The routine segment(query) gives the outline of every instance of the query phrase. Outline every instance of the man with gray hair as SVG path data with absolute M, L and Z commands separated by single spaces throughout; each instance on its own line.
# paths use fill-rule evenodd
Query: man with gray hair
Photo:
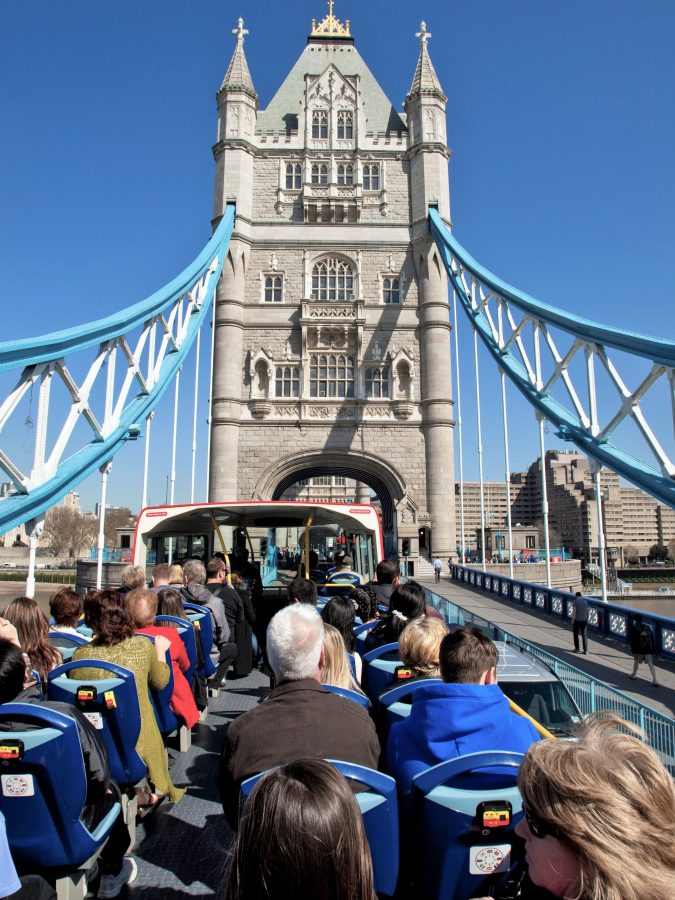
M 219 779 L 221 797 L 228 822 L 234 830 L 237 826 L 240 784 L 249 777 L 273 767 L 309 757 L 339 759 L 377 769 L 380 748 L 374 725 L 365 708 L 328 690 L 320 681 L 325 662 L 323 621 L 315 609 L 308 604 L 299 603 L 285 607 L 272 618 L 267 631 L 267 651 L 276 684 L 266 701 L 233 721 L 229 726 L 221 757 Z
M 222 599 L 216 596 L 205 586 L 206 580 L 206 570 L 204 565 L 200 560 L 190 559 L 183 566 L 184 586 L 181 591 L 183 599 L 208 608 L 212 616 L 214 641 L 211 656 L 212 660 L 217 668 L 210 681 L 210 686 L 214 688 L 220 687 L 232 662 L 237 656 L 237 645 L 230 640 L 230 630 L 226 617 Z

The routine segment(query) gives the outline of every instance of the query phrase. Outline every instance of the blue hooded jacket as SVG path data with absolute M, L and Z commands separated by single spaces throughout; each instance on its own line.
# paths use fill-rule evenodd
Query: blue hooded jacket
M 386 749 L 387 771 L 396 778 L 401 795 L 406 798 L 410 796 L 413 776 L 436 764 L 471 753 L 493 750 L 525 753 L 531 744 L 539 739 L 539 734 L 529 720 L 512 712 L 507 699 L 498 685 L 446 683 L 440 681 L 418 690 L 414 695 L 410 716 L 403 721 L 392 726 Z M 490 769 L 494 773 L 500 770 Z

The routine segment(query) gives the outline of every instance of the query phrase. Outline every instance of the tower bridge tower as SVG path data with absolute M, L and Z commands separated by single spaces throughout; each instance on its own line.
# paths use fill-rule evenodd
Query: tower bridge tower
M 358 481 L 363 487 L 356 499 L 364 501 L 372 490 L 380 500 L 387 553 L 401 553 L 406 540 L 414 556 L 431 550 L 446 557 L 455 554 L 453 430 L 447 278 L 427 227 L 427 206 L 434 203 L 449 221 L 448 151 L 445 134 L 445 98 L 426 46 L 431 36 L 422 22 L 418 62 L 403 114 L 396 111 L 358 53 L 349 25 L 335 18 L 331 1 L 327 17 L 313 22 L 307 45 L 266 108 L 261 110 L 243 48 L 247 31 L 239 19 L 234 53 L 219 91 L 214 221 L 218 222 L 227 202 L 236 201 L 236 223 L 216 299 L 209 499 L 249 498 L 276 499 L 300 480 L 330 475 Z

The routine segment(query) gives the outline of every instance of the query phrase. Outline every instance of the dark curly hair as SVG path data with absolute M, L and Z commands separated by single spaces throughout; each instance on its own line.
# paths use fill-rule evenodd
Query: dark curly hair
M 120 594 L 117 590 L 107 589 L 99 592 L 91 591 L 84 600 L 85 623 L 94 631 L 93 645 L 111 646 L 117 644 L 134 635 L 135 629 L 126 605 Z

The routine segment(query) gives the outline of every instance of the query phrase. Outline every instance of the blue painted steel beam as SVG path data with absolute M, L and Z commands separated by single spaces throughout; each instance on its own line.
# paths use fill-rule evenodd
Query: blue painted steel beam
M 609 441 L 599 442 L 575 414 L 554 398 L 538 390 L 528 376 L 526 369 L 510 349 L 502 350 L 494 339 L 484 312 L 473 308 L 462 281 L 452 268 L 453 256 L 479 281 L 520 309 L 524 313 L 550 325 L 561 329 L 583 341 L 617 349 L 646 358 L 667 367 L 675 367 L 675 342 L 609 327 L 568 313 L 543 303 L 507 284 L 476 262 L 454 237 L 435 208 L 429 208 L 430 229 L 440 253 L 450 281 L 465 312 L 497 365 L 502 368 L 529 403 L 557 427 L 560 438 L 574 442 L 582 452 L 611 469 L 660 501 L 675 508 L 675 482 L 656 468 Z

